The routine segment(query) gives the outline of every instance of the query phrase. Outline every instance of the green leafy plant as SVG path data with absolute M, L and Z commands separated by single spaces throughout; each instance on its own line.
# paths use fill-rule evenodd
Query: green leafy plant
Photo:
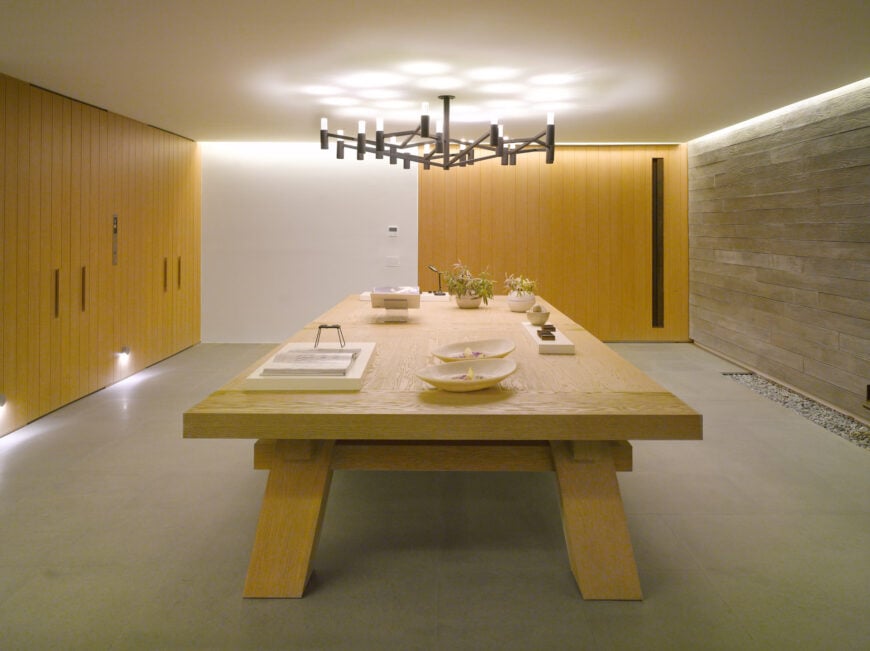
M 493 297 L 494 284 L 486 270 L 475 276 L 466 265 L 460 261 L 453 264 L 452 269 L 444 274 L 448 292 L 451 295 L 459 297 L 481 297 L 484 304 L 488 304 L 488 300 Z
M 530 294 L 534 293 L 536 286 L 536 281 L 521 275 L 514 275 L 513 274 L 505 276 L 504 286 L 510 294 L 512 292 L 518 295 Z

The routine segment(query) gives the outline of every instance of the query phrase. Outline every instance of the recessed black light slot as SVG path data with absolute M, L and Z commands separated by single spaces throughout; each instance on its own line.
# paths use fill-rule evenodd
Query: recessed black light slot
M 664 327 L 664 222 L 664 158 L 652 158 L 652 314 L 652 327 L 657 328 Z

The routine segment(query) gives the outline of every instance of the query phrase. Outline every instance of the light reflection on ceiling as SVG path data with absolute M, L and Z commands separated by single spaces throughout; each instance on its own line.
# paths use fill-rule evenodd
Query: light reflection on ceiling
M 494 111 L 516 133 L 535 133 L 548 111 L 555 111 L 560 142 L 683 142 L 740 121 L 868 77 L 870 5 L 866 0 L 834 0 L 786 4 L 751 0 L 663 0 L 646 3 L 635 0 L 538 0 L 533 3 L 506 3 L 501 0 L 444 0 L 439 3 L 338 0 L 320 1 L 250 0 L 155 0 L 133 3 L 27 1 L 3 3 L 0 12 L 0 72 L 155 126 L 201 141 L 233 140 L 316 141 L 320 116 L 336 121 L 383 117 L 388 122 L 413 124 L 423 100 L 437 106 L 439 93 L 456 95 L 455 121 L 486 122 Z

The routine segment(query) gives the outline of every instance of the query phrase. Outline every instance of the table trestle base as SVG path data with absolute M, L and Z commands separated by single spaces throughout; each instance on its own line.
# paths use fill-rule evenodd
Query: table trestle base
M 254 446 L 254 468 L 270 470 L 244 591 L 244 597 L 302 597 L 309 577 L 333 470 L 499 471 L 556 472 L 570 566 L 582 595 L 586 599 L 638 600 L 642 598 L 638 576 L 615 472 L 632 470 L 632 446 L 626 441 L 587 442 L 583 441 L 523 442 L 465 441 L 445 442 L 395 441 L 320 441 L 261 439 Z

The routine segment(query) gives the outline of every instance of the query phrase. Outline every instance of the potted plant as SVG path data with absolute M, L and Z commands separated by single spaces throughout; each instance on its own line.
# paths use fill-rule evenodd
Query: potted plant
M 535 304 L 535 297 L 536 281 L 524 276 L 511 274 L 505 278 L 504 285 L 508 292 L 508 304 L 511 310 L 517 312 L 525 312 Z
M 488 304 L 488 300 L 493 297 L 493 282 L 489 277 L 487 272 L 483 272 L 476 277 L 467 266 L 459 261 L 453 265 L 451 270 L 445 273 L 445 277 L 448 293 L 455 297 L 458 306 L 462 308 L 474 308 L 479 307 L 480 303 Z

